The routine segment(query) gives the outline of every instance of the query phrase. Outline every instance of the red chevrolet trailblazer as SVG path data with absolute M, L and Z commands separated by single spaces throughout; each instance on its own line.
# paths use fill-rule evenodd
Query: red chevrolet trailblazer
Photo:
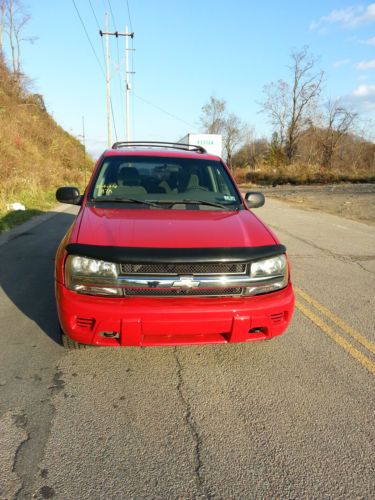
M 79 348 L 87 345 L 106 346 L 139 346 L 240 342 L 267 339 L 283 334 L 293 314 L 294 298 L 286 249 L 277 238 L 250 210 L 265 204 L 262 193 L 249 192 L 243 199 L 227 167 L 219 157 L 208 154 L 202 147 L 170 143 L 121 143 L 104 152 L 98 161 L 85 193 L 81 196 L 77 187 L 60 187 L 55 195 L 60 202 L 80 205 L 79 214 L 59 246 L 56 257 L 56 298 L 63 343 L 68 348 Z

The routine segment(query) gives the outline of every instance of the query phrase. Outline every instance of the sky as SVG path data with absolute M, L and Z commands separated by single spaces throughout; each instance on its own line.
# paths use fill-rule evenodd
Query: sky
M 81 139 L 83 116 L 85 125 L 85 140 L 89 152 L 96 158 L 107 146 L 106 93 L 104 50 L 98 28 L 104 30 L 105 12 L 109 13 L 109 31 L 134 31 L 134 38 L 128 42 L 133 51 L 129 51 L 131 75 L 130 124 L 131 139 L 175 141 L 187 134 L 201 131 L 200 119 L 201 109 L 211 95 L 226 101 L 228 109 L 254 128 L 256 137 L 270 135 L 271 127 L 265 115 L 260 112 L 260 104 L 264 98 L 263 87 L 272 81 L 289 78 L 290 53 L 306 45 L 318 59 L 317 68 L 324 70 L 324 99 L 341 99 L 366 120 L 375 118 L 375 2 L 347 0 L 316 0 L 308 2 L 297 0 L 189 0 L 24 0 L 31 18 L 24 31 L 24 37 L 35 36 L 39 38 L 32 44 L 24 41 L 21 48 L 22 70 L 31 80 L 32 91 L 43 95 L 49 112 L 62 127 Z M 112 139 L 124 140 L 124 38 L 110 37 L 110 63 L 112 104 L 115 128 Z

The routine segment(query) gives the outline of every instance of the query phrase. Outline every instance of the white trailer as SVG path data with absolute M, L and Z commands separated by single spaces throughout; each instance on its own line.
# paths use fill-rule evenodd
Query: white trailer
M 221 157 L 222 153 L 222 136 L 219 134 L 193 134 L 189 133 L 178 141 L 179 143 L 193 145 L 202 146 L 209 153 Z

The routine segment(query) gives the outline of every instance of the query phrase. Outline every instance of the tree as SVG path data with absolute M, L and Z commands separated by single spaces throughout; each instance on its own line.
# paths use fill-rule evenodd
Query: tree
M 245 142 L 235 154 L 233 158 L 233 163 L 239 168 L 244 169 L 242 168 L 252 169 L 256 168 L 257 164 L 263 162 L 267 155 L 270 146 L 268 140 L 265 138 L 256 138 L 255 135 L 254 129 L 251 129 L 247 135 L 247 138 Z
M 319 97 L 321 90 L 323 75 L 322 71 L 315 71 L 316 61 L 315 57 L 309 54 L 306 46 L 300 52 L 292 52 L 291 56 L 292 60 L 292 64 L 289 68 L 291 73 L 291 83 L 281 80 L 272 83 L 264 87 L 265 100 L 262 104 L 262 111 L 269 115 L 270 120 L 278 134 L 279 140 L 284 149 L 287 160 L 290 164 L 295 157 L 297 148 L 298 140 L 308 121 L 308 119 Z
M 269 164 L 278 167 L 281 165 L 285 165 L 285 153 L 280 141 L 280 139 L 277 132 L 274 132 L 267 152 L 266 159 Z
M 274 133 L 280 147 L 284 147 L 285 143 L 286 133 L 288 121 L 289 103 L 290 102 L 289 97 L 290 91 L 289 86 L 284 80 L 279 80 L 276 82 L 272 82 L 264 87 L 263 91 L 266 96 L 265 100 L 262 104 L 262 111 L 268 114 L 270 121 L 274 128 Z
M 345 106 L 338 100 L 327 102 L 325 115 L 322 121 L 322 127 L 316 128 L 316 135 L 322 149 L 322 166 L 329 168 L 332 166 L 332 161 L 334 154 L 342 140 L 344 136 L 350 133 L 353 129 L 358 114 L 343 107 Z
M 206 104 L 202 108 L 200 120 L 206 133 L 213 134 L 221 134 L 223 139 L 223 144 L 226 155 L 226 160 L 230 168 L 233 169 L 233 157 L 234 153 L 245 139 L 247 134 L 247 127 L 236 114 L 227 112 L 226 101 L 211 96 Z
M 2 53 L 3 41 L 3 37 L 5 29 L 5 25 L 6 5 L 6 0 L 0 0 L 0 54 Z
M 221 100 L 211 96 L 209 99 L 208 103 L 203 106 L 200 120 L 206 132 L 212 134 L 219 134 L 223 132 L 224 124 L 227 115 L 226 104 L 226 100 Z
M 9 44 L 11 55 L 11 60 L 13 72 L 19 78 L 21 74 L 21 42 L 26 41 L 33 43 L 37 37 L 22 37 L 23 30 L 31 17 L 25 10 L 21 0 L 2 0 L 1 8 L 4 9 L 4 29 L 8 35 Z
M 226 154 L 226 159 L 227 163 L 231 170 L 233 170 L 233 156 L 235 152 L 244 141 L 247 135 L 247 127 L 241 120 L 238 116 L 231 112 L 226 118 L 223 125 L 223 143 Z

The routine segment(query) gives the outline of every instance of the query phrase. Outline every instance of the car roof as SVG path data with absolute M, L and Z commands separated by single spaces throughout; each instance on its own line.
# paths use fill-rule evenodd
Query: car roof
M 206 153 L 207 152 L 202 146 L 184 143 L 152 141 L 118 141 L 113 144 L 111 148 L 106 150 L 103 154 L 105 156 L 158 156 L 174 158 L 179 158 L 177 157 L 200 159 L 221 160 L 218 156 Z
M 107 157 L 110 156 L 155 156 L 175 158 L 189 158 L 209 160 L 222 160 L 218 156 L 207 153 L 202 153 L 195 151 L 185 151 L 178 149 L 174 150 L 172 149 L 140 148 L 130 148 L 126 148 L 118 149 L 108 149 L 104 151 L 103 156 Z

